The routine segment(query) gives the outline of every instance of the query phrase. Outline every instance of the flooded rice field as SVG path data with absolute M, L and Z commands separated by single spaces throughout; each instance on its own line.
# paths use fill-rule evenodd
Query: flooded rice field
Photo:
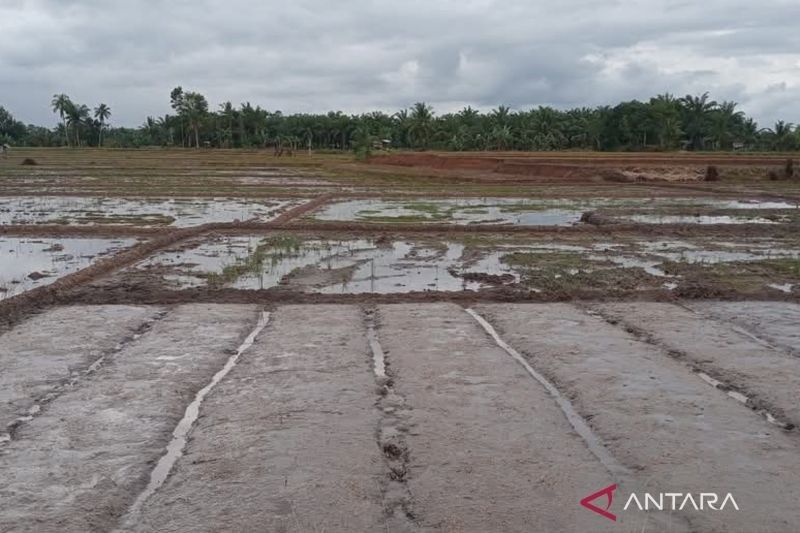
M 751 239 L 745 248 L 741 243 L 699 238 L 688 240 L 654 240 L 620 239 L 595 242 L 583 240 L 561 241 L 526 239 L 509 240 L 443 239 L 429 238 L 325 239 L 286 234 L 237 236 L 225 235 L 196 239 L 160 253 L 120 273 L 117 281 L 144 275 L 172 289 L 199 287 L 257 290 L 277 288 L 301 292 L 327 294 L 398 294 L 423 291 L 441 292 L 470 291 L 501 287 L 512 290 L 538 292 L 586 287 L 673 290 L 699 276 L 718 275 L 726 279 L 756 268 L 762 271 L 749 276 L 751 285 L 785 291 L 793 288 L 793 268 L 800 264 L 800 246 L 797 242 L 766 239 Z
M 261 150 L 72 150 L 26 151 L 38 165 L 0 164 L 6 197 L 0 201 L 0 532 L 279 531 L 289 533 L 413 532 L 652 531 L 715 533 L 722 531 L 795 531 L 799 522 L 800 479 L 792 466 L 800 457 L 800 332 L 800 209 L 800 183 L 728 181 L 660 184 L 549 182 L 540 186 L 483 179 L 478 173 L 437 183 L 435 176 L 361 175 L 362 164 L 338 155 L 330 172 L 317 172 L 305 153 L 289 165 Z M 623 507 L 631 494 L 732 494 L 738 506 L 712 511 L 689 508 L 642 511 Z M 272 221 L 281 212 L 280 223 L 190 228 L 206 222 Z M 23 293 L 93 264 L 97 266 L 27 297 Z M 580 504 L 607 486 L 595 508 Z
M 418 201 L 384 200 L 375 200 L 369 199 L 340 202 L 325 207 L 313 215 L 317 220 L 340 221 L 420 222 L 443 222 L 461 224 L 569 225 L 580 221 L 581 212 L 574 209 L 572 204 L 557 208 L 557 201 L 552 206 L 545 202 L 514 199 L 494 198 L 492 199 L 426 199 Z
M 616 218 L 621 222 L 627 221 L 658 224 L 699 224 L 778 223 L 786 221 L 788 217 L 781 214 L 785 211 L 796 212 L 799 206 L 795 203 L 784 201 L 732 200 L 699 197 L 693 198 L 666 198 L 525 199 L 521 198 L 479 198 L 402 200 L 392 199 L 360 199 L 337 202 L 325 206 L 312 215 L 314 219 L 325 221 L 357 221 L 368 222 L 474 224 L 541 226 L 565 226 L 577 224 L 586 211 L 598 211 L 605 216 Z M 768 218 L 749 211 L 765 211 L 778 213 Z M 664 211 L 677 211 L 675 215 L 665 214 Z M 712 214 L 716 212 L 731 212 L 736 214 Z
M 382 241 L 369 239 L 332 240 L 304 239 L 288 236 L 269 237 L 251 236 L 223 236 L 178 250 L 169 250 L 136 265 L 134 269 L 159 275 L 169 284 L 180 289 L 197 286 L 228 287 L 239 289 L 267 289 L 279 286 L 308 292 L 357 294 L 366 293 L 386 294 L 419 291 L 447 291 L 476 290 L 488 285 L 474 278 L 487 274 L 511 284 L 519 279 L 511 268 L 501 263 L 498 255 L 488 255 L 471 259 L 464 257 L 464 244 L 449 242 Z
M 68 238 L 17 238 L 0 236 L 0 300 L 11 297 L 33 288 L 49 284 L 63 276 L 89 266 L 97 259 L 117 252 L 136 243 L 136 239 Z
M 18 196 L 14 197 L 0 197 L 0 225 L 54 224 L 71 225 L 120 224 L 146 227 L 158 226 L 188 227 L 206 223 L 254 220 L 261 222 L 269 221 L 283 211 L 300 204 L 300 200 L 243 199 L 225 198 L 174 198 L 170 199 L 58 196 Z
M 779 217 L 769 218 L 757 216 L 739 215 L 677 215 L 655 214 L 642 214 L 623 217 L 619 217 L 620 220 L 627 220 L 638 223 L 655 224 L 700 224 L 704 225 L 715 224 L 777 224 L 782 222 L 789 221 L 784 217 Z

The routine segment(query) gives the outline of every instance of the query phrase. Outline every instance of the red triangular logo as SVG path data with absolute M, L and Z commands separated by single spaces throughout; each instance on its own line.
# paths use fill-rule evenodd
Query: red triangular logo
M 617 516 L 608 511 L 612 504 L 614 491 L 618 488 L 616 483 L 605 488 L 586 497 L 580 501 L 580 504 L 586 508 L 600 515 L 613 521 L 616 521 Z M 604 509 L 597 506 L 592 503 L 591 502 L 603 496 L 607 496 L 607 504 Z

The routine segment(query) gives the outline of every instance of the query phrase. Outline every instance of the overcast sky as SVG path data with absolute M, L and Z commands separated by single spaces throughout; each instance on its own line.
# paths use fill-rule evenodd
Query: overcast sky
M 468 104 L 485 110 L 503 104 L 518 110 L 544 104 L 561 108 L 606 104 L 668 92 L 681 96 L 709 91 L 715 100 L 734 100 L 765 127 L 777 120 L 800 121 L 800 0 L 405 0 L 401 2 L 354 0 L 126 0 L 0 0 L 0 103 L 21 120 L 50 126 L 56 122 L 49 103 L 54 93 L 66 92 L 75 101 L 93 106 L 102 101 L 113 109 L 112 124 L 139 126 L 147 116 L 169 113 L 169 90 L 178 85 L 204 93 L 214 109 L 226 99 L 236 104 L 246 101 L 286 113 L 340 110 L 350 113 L 379 109 L 391 112 L 420 100 L 431 103 L 437 112 L 455 111 Z

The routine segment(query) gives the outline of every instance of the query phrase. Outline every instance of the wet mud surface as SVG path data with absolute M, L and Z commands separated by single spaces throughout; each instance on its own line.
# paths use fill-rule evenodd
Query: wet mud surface
M 76 531 L 110 531 L 145 484 L 152 466 L 162 453 L 189 399 L 224 363 L 226 350 L 233 349 L 255 321 L 255 308 L 197 305 L 170 310 L 151 330 L 116 353 L 95 372 L 46 406 L 42 413 L 16 431 L 15 438 L 0 450 L 0 475 L 3 479 L 0 530 L 37 532 Z
M 263 222 L 269 221 L 283 211 L 302 202 L 298 200 L 249 200 L 225 198 L 192 198 L 176 199 L 61 196 L 13 196 L 0 199 L 0 225 L 27 225 L 50 224 L 73 225 L 118 224 L 142 226 L 164 226 L 185 227 L 207 223 L 240 221 L 253 219 Z
M 355 306 L 283 307 L 236 366 L 206 400 L 184 456 L 178 462 L 170 479 L 145 505 L 130 531 L 207 531 L 234 530 L 355 532 L 381 530 L 383 507 L 378 485 L 384 473 L 380 450 L 374 438 L 379 415 L 373 405 L 377 398 L 361 313 Z M 298 321 L 306 324 L 302 330 L 296 327 Z
M 800 358 L 772 346 L 724 321 L 708 318 L 684 308 L 668 304 L 638 303 L 598 305 L 593 307 L 601 315 L 635 332 L 645 332 L 650 342 L 665 349 L 691 366 L 720 382 L 726 387 L 746 396 L 748 405 L 757 410 L 763 409 L 780 422 L 790 427 L 800 425 L 800 407 L 797 403 L 797 394 L 800 389 Z
M 602 239 L 584 237 L 545 237 L 486 234 L 473 235 L 417 234 L 372 237 L 356 235 L 333 238 L 327 233 L 278 231 L 267 233 L 214 233 L 183 240 L 109 276 L 101 277 L 83 288 L 87 297 L 111 292 L 126 294 L 125 299 L 180 292 L 188 299 L 202 293 L 223 296 L 239 290 L 279 297 L 325 294 L 377 296 L 429 293 L 433 299 L 473 292 L 477 295 L 503 294 L 506 299 L 552 301 L 570 298 L 628 298 L 632 295 L 662 298 L 739 298 L 796 299 L 795 269 L 800 262 L 800 242 L 794 238 L 764 237 L 716 238 L 706 236 L 645 239 L 640 236 L 605 235 Z
M 587 213 L 596 213 L 610 223 L 713 225 L 736 224 L 777 224 L 792 220 L 797 214 L 798 203 L 793 201 L 775 201 L 751 199 L 733 200 L 709 197 L 653 197 L 607 198 L 602 197 L 586 198 L 579 197 L 565 198 L 454 198 L 358 199 L 332 202 L 314 212 L 310 219 L 324 221 L 345 221 L 436 224 L 519 226 L 574 226 L 585 220 Z
M 4 237 L 0 236 L 0 300 L 11 297 L 37 287 L 42 287 L 54 282 L 59 278 L 87 267 L 104 257 L 108 257 L 137 243 L 137 239 L 129 238 L 120 239 L 98 238 L 68 238 Z
M 555 304 L 475 304 L 468 310 L 452 303 L 393 305 L 275 305 L 257 322 L 263 308 L 254 305 L 66 306 L 32 317 L 0 336 L 0 347 L 16 356 L 3 379 L 8 389 L 29 393 L 3 402 L 13 407 L 6 418 L 27 412 L 36 398 L 58 391 L 0 447 L 0 471 L 4 478 L 0 526 L 8 531 L 218 531 L 226 529 L 284 531 L 619 531 L 790 531 L 799 516 L 792 503 L 800 494 L 800 485 L 791 467 L 800 455 L 797 430 L 782 427 L 697 375 L 691 357 L 653 341 L 663 328 L 697 324 L 682 305 L 664 304 L 659 313 L 675 323 L 647 322 L 647 311 L 662 303 L 629 310 L 642 322 L 638 333 L 609 317 L 614 306 Z M 624 496 L 633 491 L 732 492 L 743 511 L 623 511 Z M 716 320 L 695 349 L 707 358 L 734 349 L 731 326 Z M 753 320 L 748 326 L 753 337 L 776 336 L 781 329 L 769 317 L 797 314 L 797 305 L 761 302 L 749 313 L 770 322 L 771 334 Z M 616 524 L 578 505 L 579 499 L 615 482 L 620 492 L 610 508 L 618 518 Z M 721 359 L 703 364 L 740 364 L 742 386 L 752 390 L 774 376 L 768 367 Z M 52 344 L 40 331 L 48 321 L 61 329 L 62 343 Z M 185 429 L 186 439 L 162 470 L 163 459 Z M 778 359 L 786 354 L 758 353 L 750 346 L 751 357 Z M 775 378 L 774 394 L 781 393 L 782 382 Z M 722 309 L 729 304 L 713 302 L 708 307 Z
M 800 356 L 800 189 L 795 182 L 765 180 L 766 172 L 784 161 L 762 156 L 535 154 L 398 154 L 398 159 L 355 163 L 349 156 L 305 155 L 279 161 L 260 150 L 16 151 L 0 170 L 0 448 L 0 531 L 56 532 L 260 530 L 282 532 L 694 531 L 793 531 L 800 520 L 795 502 L 800 498 L 797 394 Z M 742 511 L 622 510 L 628 494 L 732 492 Z M 616 523 L 579 505 L 580 499 L 614 483 L 614 500 L 595 502 L 617 516 Z M 721 182 L 700 182 L 706 164 L 719 164 Z M 20 167 L 17 156 L 37 159 L 37 167 Z
M 574 306 L 556 305 L 552 306 L 479 306 L 497 325 L 502 335 L 571 398 L 576 407 L 608 445 L 609 451 L 655 492 L 695 492 L 736 487 L 741 496 L 740 506 L 753 510 L 746 515 L 729 509 L 712 515 L 693 511 L 681 513 L 693 531 L 787 531 L 797 519 L 795 511 L 775 513 L 798 495 L 799 486 L 785 465 L 795 461 L 799 451 L 796 436 L 785 432 L 697 377 L 686 364 L 675 359 L 665 350 L 640 341 L 623 329 Z
M 159 309 L 127 306 L 60 307 L 47 314 L 34 317 L 0 338 L 0 439 L 11 439 L 14 432 L 31 417 L 41 412 L 43 406 L 74 387 L 98 368 L 103 361 L 133 339 L 145 325 L 157 315 Z
M 756 302 L 740 302 L 735 304 L 715 302 L 700 302 L 692 303 L 690 307 L 705 316 L 709 316 L 723 322 L 729 322 L 739 327 L 772 345 L 780 348 L 800 358 L 800 328 L 796 327 L 800 324 L 800 307 L 789 303 L 787 304 Z

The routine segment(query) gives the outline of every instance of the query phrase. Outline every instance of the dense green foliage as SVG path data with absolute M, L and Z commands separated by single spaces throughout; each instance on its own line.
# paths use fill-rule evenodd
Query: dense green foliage
M 91 146 L 130 147 L 151 146 L 220 147 L 224 148 L 278 146 L 294 149 L 353 150 L 364 156 L 376 146 L 399 148 L 466 151 L 473 150 L 556 150 L 564 149 L 619 150 L 733 150 L 783 151 L 800 149 L 800 128 L 782 121 L 769 128 L 759 128 L 755 121 L 737 109 L 736 102 L 712 102 L 707 94 L 677 98 L 667 94 L 651 98 L 648 102 L 632 101 L 621 103 L 614 107 L 580 108 L 561 111 L 548 106 L 516 112 L 503 105 L 485 114 L 468 106 L 457 113 L 436 115 L 429 105 L 420 102 L 391 116 L 381 111 L 352 116 L 341 113 L 284 115 L 279 111 L 271 112 L 248 103 L 236 107 L 230 102 L 222 103 L 215 112 L 202 94 L 177 87 L 171 92 L 170 99 L 174 114 L 148 118 L 140 128 L 116 128 L 107 126 L 112 113 L 106 104 L 99 104 L 92 112 L 87 106 L 74 103 L 65 94 L 55 95 L 50 105 L 61 121 L 55 129 L 22 125 L 0 106 L 0 142 L 18 145 L 43 146 Z

